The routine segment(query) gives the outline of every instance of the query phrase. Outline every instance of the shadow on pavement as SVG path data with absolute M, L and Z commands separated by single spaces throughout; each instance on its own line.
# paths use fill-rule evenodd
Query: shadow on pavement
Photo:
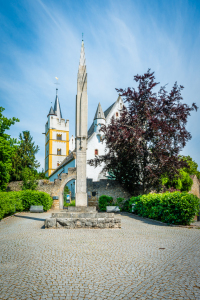
M 154 219 L 149 219 L 138 216 L 138 215 L 126 212 L 119 212 L 121 213 L 116 213 L 123 216 L 126 216 L 133 219 L 138 220 L 146 224 L 157 226 L 171 226 L 165 223 L 161 223 L 160 221 L 152 220 Z
M 31 217 L 27 216 L 15 215 L 15 217 L 22 218 L 31 219 L 32 220 L 45 221 L 45 219 L 41 218 Z

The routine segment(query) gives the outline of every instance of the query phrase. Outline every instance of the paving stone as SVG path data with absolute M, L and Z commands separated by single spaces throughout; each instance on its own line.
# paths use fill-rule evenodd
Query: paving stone
M 151 220 L 146 220 L 130 214 L 120 214 L 122 230 L 107 228 L 103 230 L 86 228 L 77 230 L 55 229 L 43 230 L 43 220 L 49 218 L 51 213 L 36 214 L 22 213 L 17 216 L 0 222 L 0 299 L 78 299 L 102 299 L 141 299 L 145 300 L 154 299 L 185 299 L 200 300 L 200 277 L 199 273 L 200 265 L 200 230 L 166 226 Z M 100 221 L 98 225 L 107 224 L 114 227 L 115 223 L 110 223 Z

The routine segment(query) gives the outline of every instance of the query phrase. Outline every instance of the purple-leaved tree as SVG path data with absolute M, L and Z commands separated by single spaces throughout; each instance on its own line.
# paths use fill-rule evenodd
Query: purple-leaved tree
M 181 101 L 183 100 L 181 93 L 183 86 L 179 86 L 175 83 L 170 93 L 167 93 L 165 86 L 161 87 L 158 93 L 152 91 L 159 83 L 155 82 L 154 72 L 149 70 L 143 75 L 134 76 L 134 80 L 138 83 L 138 88 L 116 89 L 123 98 L 127 105 L 122 110 L 118 119 L 111 118 L 111 123 L 107 126 L 102 126 L 101 130 L 104 134 L 103 140 L 106 144 L 106 150 L 105 155 L 98 156 L 93 160 L 88 161 L 89 164 L 95 166 L 105 163 L 103 170 L 108 172 L 131 192 L 135 191 L 140 185 L 144 194 L 153 188 L 159 190 L 161 187 L 161 175 L 166 174 L 171 180 L 181 167 L 187 167 L 187 163 L 179 158 L 180 152 L 186 144 L 187 141 L 191 139 L 191 135 L 186 129 L 186 124 L 192 110 L 197 110 L 197 106 L 193 103 L 191 107 Z

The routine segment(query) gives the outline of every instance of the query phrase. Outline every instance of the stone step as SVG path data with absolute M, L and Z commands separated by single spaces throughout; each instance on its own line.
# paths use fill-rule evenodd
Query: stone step
M 84 218 L 114 218 L 114 213 L 100 213 L 96 212 L 92 213 L 90 212 L 86 213 L 88 212 L 60 212 L 56 213 L 52 213 L 52 218 L 71 218 L 75 219 Z
M 90 207 L 86 206 L 88 207 L 84 206 L 86 207 L 82 206 L 69 206 L 68 209 L 69 212 L 91 212 L 95 213 L 96 211 L 96 206 L 88 206 Z

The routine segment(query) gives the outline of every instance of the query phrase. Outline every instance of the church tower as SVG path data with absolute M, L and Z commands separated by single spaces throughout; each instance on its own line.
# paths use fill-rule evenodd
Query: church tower
M 64 159 L 69 153 L 69 120 L 63 119 L 58 96 L 58 89 L 56 89 L 56 96 L 55 101 L 54 108 L 51 106 L 49 113 L 47 116 L 48 120 L 45 126 L 45 175 L 50 176 L 55 169 L 59 166 Z
M 87 78 L 86 65 L 84 45 L 84 41 L 82 39 L 81 52 L 79 66 L 77 78 L 77 85 L 76 108 L 76 118 L 75 122 L 76 126 L 76 170 L 77 174 L 76 187 L 76 206 L 87 206 L 87 195 L 86 172 L 86 159 L 87 137 L 87 129 L 88 107 L 87 84 Z

